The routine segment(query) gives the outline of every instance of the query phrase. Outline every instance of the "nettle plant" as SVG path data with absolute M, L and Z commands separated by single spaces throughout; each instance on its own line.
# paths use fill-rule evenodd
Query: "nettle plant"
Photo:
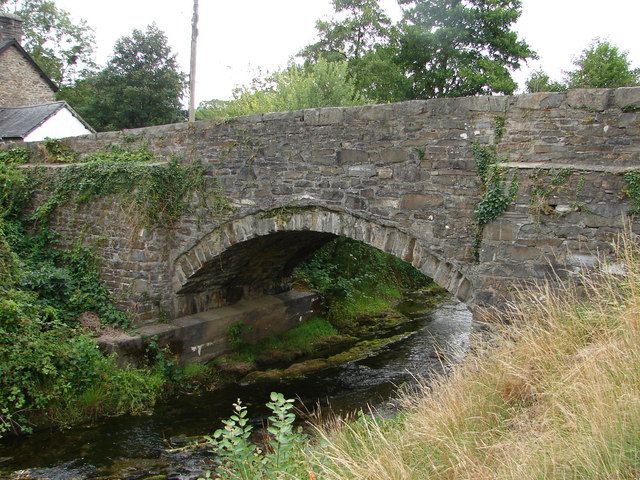
M 224 427 L 215 431 L 213 436 L 204 437 L 211 446 L 219 464 L 214 473 L 207 471 L 199 480 L 217 477 L 232 480 L 278 479 L 281 475 L 291 475 L 301 472 L 304 466 L 297 456 L 308 437 L 299 428 L 294 430 L 295 415 L 292 411 L 294 400 L 285 398 L 281 393 L 272 392 L 267 407 L 272 413 L 268 418 L 268 440 L 263 448 L 251 441 L 253 427 L 249 421 L 247 409 L 239 399 L 234 405 L 234 415 L 223 421 Z

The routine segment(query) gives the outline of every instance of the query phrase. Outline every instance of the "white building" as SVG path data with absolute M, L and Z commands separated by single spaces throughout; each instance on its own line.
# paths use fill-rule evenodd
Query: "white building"
M 16 107 L 0 107 L 0 140 L 11 141 L 21 140 L 27 142 L 41 141 L 47 138 L 52 138 L 56 139 L 91 134 L 96 132 L 65 102 L 61 101 L 35 105 Z

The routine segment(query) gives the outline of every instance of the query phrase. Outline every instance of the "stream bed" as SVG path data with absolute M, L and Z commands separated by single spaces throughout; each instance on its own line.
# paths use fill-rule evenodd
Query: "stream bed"
M 472 314 L 463 303 L 449 299 L 428 313 L 416 318 L 409 328 L 415 333 L 368 358 L 340 365 L 300 378 L 240 386 L 236 384 L 226 386 L 219 390 L 174 398 L 171 402 L 158 405 L 151 416 L 125 416 L 104 420 L 92 426 L 62 431 L 46 431 L 23 437 L 8 439 L 0 443 L 0 478 L 16 480 L 36 479 L 67 480 L 75 479 L 178 480 L 196 479 L 201 472 L 210 466 L 210 455 L 205 451 L 170 451 L 186 444 L 194 438 L 213 432 L 232 411 L 232 403 L 241 398 L 256 425 L 262 425 L 266 412 L 264 406 L 272 390 L 297 399 L 296 406 L 303 411 L 310 411 L 319 405 L 322 410 L 342 414 L 371 408 L 383 415 L 392 413 L 397 408 L 394 401 L 398 386 L 415 383 L 417 378 L 427 378 L 435 372 L 441 372 L 452 362 L 456 362 L 468 350 L 473 327 Z

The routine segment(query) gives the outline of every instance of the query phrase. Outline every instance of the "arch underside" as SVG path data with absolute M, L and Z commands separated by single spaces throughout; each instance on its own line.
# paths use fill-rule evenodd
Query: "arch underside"
M 310 256 L 319 248 L 337 236 L 342 236 L 357 240 L 396 256 L 410 263 L 459 299 L 468 303 L 472 298 L 471 283 L 453 264 L 437 257 L 419 240 L 393 227 L 381 225 L 346 213 L 317 209 L 295 210 L 284 215 L 281 211 L 272 215 L 267 212 L 248 216 L 228 223 L 205 236 L 192 248 L 176 258 L 173 285 L 175 296 L 175 316 L 186 315 L 233 303 L 244 297 L 283 292 L 290 288 L 290 275 L 295 267 Z

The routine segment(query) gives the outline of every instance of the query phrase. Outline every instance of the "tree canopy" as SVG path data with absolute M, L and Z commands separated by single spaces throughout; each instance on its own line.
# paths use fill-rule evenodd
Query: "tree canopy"
M 568 88 L 564 83 L 551 80 L 548 74 L 541 70 L 537 70 L 532 73 L 525 83 L 527 93 L 548 92 L 559 92 L 564 91 Z
M 362 93 L 379 102 L 410 99 L 497 93 L 512 93 L 517 86 L 509 71 L 519 68 L 521 62 L 536 55 L 511 28 L 521 13 L 521 1 L 514 0 L 398 0 L 404 11 L 402 20 L 394 25 L 381 8 L 377 0 L 333 0 L 335 19 L 328 21 L 318 21 L 316 25 L 319 40 L 302 51 L 300 55 L 308 62 L 322 58 L 348 61 L 350 75 Z
M 521 0 L 398 0 L 405 8 L 404 20 L 401 25 L 400 48 L 397 60 L 412 82 L 412 98 L 430 98 L 497 93 L 512 94 L 517 86 L 509 71 L 519 68 L 523 60 L 536 57 L 534 51 L 511 28 L 521 14 Z
M 640 69 L 632 70 L 627 52 L 621 50 L 616 46 L 607 41 L 595 40 L 590 46 L 586 48 L 574 62 L 576 69 L 568 73 L 567 82 L 570 88 L 613 88 L 640 85 Z
M 67 99 L 71 105 L 75 107 L 84 118 L 98 130 L 112 130 L 172 123 L 184 120 L 184 113 L 181 103 L 185 87 L 185 76 L 179 69 L 176 58 L 168 44 L 166 36 L 156 25 L 149 25 L 145 31 L 135 29 L 131 35 L 120 38 L 115 44 L 113 54 L 106 67 L 98 73 L 78 82 L 74 88 L 62 92 L 61 97 Z
M 74 20 L 69 12 L 56 6 L 54 0 L 0 0 L 0 8 L 13 11 L 23 19 L 24 36 L 22 45 L 48 76 L 59 85 L 65 85 L 71 83 L 80 76 L 85 74 L 84 70 L 96 68 L 93 59 L 95 38 L 93 30 L 85 20 Z
M 354 81 L 348 77 L 348 66 L 346 62 L 330 62 L 321 58 L 316 63 L 303 66 L 293 64 L 288 67 L 265 78 L 255 79 L 252 85 L 237 88 L 234 93 L 234 100 L 214 100 L 201 103 L 197 112 L 197 118 L 224 118 L 268 112 L 297 110 L 307 108 L 359 105 L 369 101 L 357 91 Z

